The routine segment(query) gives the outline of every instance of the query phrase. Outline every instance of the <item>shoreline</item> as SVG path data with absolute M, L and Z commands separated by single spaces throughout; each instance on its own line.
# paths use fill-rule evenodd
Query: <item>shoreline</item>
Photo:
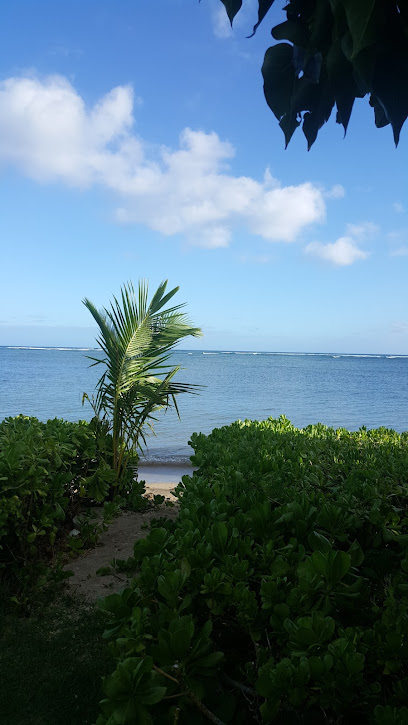
M 146 493 L 152 495 L 161 495 L 171 500 L 177 500 L 170 492 L 178 485 L 183 475 L 191 475 L 195 469 L 192 464 L 185 464 L 168 462 L 156 463 L 143 462 L 138 465 L 138 480 L 145 481 L 146 485 Z
M 167 462 L 160 463 L 154 462 L 139 462 L 138 467 L 138 478 L 145 481 L 149 485 L 158 483 L 176 485 L 181 481 L 182 476 L 187 475 L 191 475 L 195 469 L 191 463 L 190 464 Z

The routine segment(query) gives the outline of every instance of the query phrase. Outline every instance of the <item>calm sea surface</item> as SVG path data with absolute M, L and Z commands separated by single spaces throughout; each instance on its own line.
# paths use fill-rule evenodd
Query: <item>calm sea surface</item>
M 225 425 L 237 419 L 264 419 L 284 414 L 298 427 L 319 422 L 335 427 L 345 427 L 353 431 L 364 425 L 368 428 L 384 426 L 401 431 L 408 429 L 408 356 L 284 353 L 195 352 L 177 351 L 174 355 L 174 363 L 180 363 L 184 369 L 177 374 L 180 381 L 206 385 L 200 395 L 186 395 L 179 398 L 181 422 L 174 413 L 166 413 L 155 426 L 156 436 L 150 436 L 146 459 L 154 461 L 183 461 L 193 452 L 187 444 L 192 432 L 209 433 L 213 428 Z M 73 421 L 92 418 L 92 410 L 81 402 L 84 390 L 91 395 L 102 369 L 101 365 L 90 369 L 87 355 L 102 355 L 100 353 L 83 349 L 57 348 L 0 347 L 0 419 L 21 414 L 37 417 L 42 420 L 57 417 Z

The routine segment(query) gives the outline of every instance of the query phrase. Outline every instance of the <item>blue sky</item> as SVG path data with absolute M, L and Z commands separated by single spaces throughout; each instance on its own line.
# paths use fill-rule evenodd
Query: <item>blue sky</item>
M 252 39 L 246 39 L 256 19 L 254 3 L 250 1 L 230 32 L 220 0 L 168 0 L 159 3 L 140 0 L 47 1 L 15 0 L 2 8 L 0 55 L 0 222 L 1 228 L 0 345 L 91 345 L 96 333 L 81 300 L 85 295 L 100 307 L 129 279 L 149 278 L 152 291 L 163 278 L 180 287 L 179 300 L 187 302 L 191 319 L 204 330 L 204 339 L 188 343 L 190 348 L 286 351 L 330 351 L 408 354 L 407 271 L 408 267 L 407 128 L 403 129 L 399 148 L 395 150 L 390 128 L 376 130 L 367 99 L 355 105 L 346 139 L 332 117 L 308 154 L 304 137 L 298 130 L 285 152 L 282 131 L 264 102 L 260 69 L 265 49 L 271 44 L 270 27 L 283 15 L 280 1 Z

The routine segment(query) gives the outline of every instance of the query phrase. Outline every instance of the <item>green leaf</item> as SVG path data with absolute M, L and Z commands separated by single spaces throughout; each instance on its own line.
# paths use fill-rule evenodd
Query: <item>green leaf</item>
M 365 657 L 362 653 L 353 653 L 351 654 L 347 654 L 345 660 L 346 667 L 348 674 L 353 675 L 357 674 L 362 671 L 364 667 Z
M 393 55 L 390 48 L 389 52 L 381 55 L 377 54 L 377 60 L 373 76 L 372 91 L 376 99 L 382 107 L 385 115 L 392 126 L 395 144 L 397 146 L 399 142 L 400 133 L 403 125 L 408 115 L 408 81 L 407 58 L 403 59 L 398 55 Z
M 100 567 L 96 572 L 96 576 L 100 576 L 101 577 L 105 576 L 110 575 L 112 571 L 110 566 L 106 566 L 108 567 Z
M 279 121 L 286 115 L 291 112 L 291 101 L 295 77 L 293 62 L 293 47 L 286 43 L 280 43 L 271 47 L 266 51 L 262 68 L 262 72 L 264 83 L 264 93 L 268 105 L 276 117 Z
M 194 667 L 199 667 L 205 669 L 213 669 L 224 660 L 224 652 L 212 652 L 204 657 L 194 660 Z
M 307 140 L 309 150 L 315 141 L 319 130 L 329 119 L 335 102 L 334 95 L 327 77 L 327 74 L 322 72 L 320 77 L 320 81 L 316 87 L 318 90 L 318 97 L 316 100 L 315 105 L 312 111 L 305 113 L 303 120 L 302 130 Z
M 340 40 L 336 39 L 332 44 L 326 57 L 327 71 L 329 80 L 334 96 L 338 113 L 337 122 L 342 124 L 344 129 L 344 134 L 346 134 L 349 121 L 354 103 L 355 97 L 358 92 L 354 76 L 353 67 L 352 63 L 348 61 L 343 52 Z
M 263 722 L 267 723 L 271 723 L 275 718 L 279 712 L 281 704 L 281 701 L 277 698 L 274 700 L 268 700 L 261 704 L 260 709 L 260 713 L 262 717 Z
M 375 122 L 376 128 L 382 128 L 386 126 L 390 123 L 386 115 L 383 107 L 375 96 L 372 94 L 370 97 L 369 105 L 374 109 Z
M 296 632 L 295 637 L 297 644 L 303 645 L 307 647 L 312 644 L 316 643 L 316 638 L 315 633 L 311 629 L 304 627 L 299 627 Z
M 278 617 L 283 620 L 289 617 L 290 611 L 289 606 L 285 603 L 280 603 L 274 606 L 274 614 Z
M 167 639 L 168 639 L 170 648 L 173 655 L 176 660 L 180 660 L 185 657 L 189 649 L 194 632 L 194 623 L 190 614 L 182 617 L 173 619 L 169 626 Z
M 310 547 L 313 551 L 319 551 L 323 553 L 331 550 L 331 545 L 328 539 L 323 535 L 315 531 L 312 531 L 308 538 L 308 542 Z
M 167 600 L 167 601 L 171 607 L 176 607 L 179 599 L 179 595 L 185 579 L 180 569 L 173 572 L 169 571 L 164 575 L 159 576 L 157 582 L 157 588 L 162 597 Z
M 325 665 L 323 661 L 320 657 L 316 656 L 311 656 L 308 661 L 310 673 L 311 677 L 316 680 L 320 679 L 326 671 Z
M 312 82 L 305 76 L 302 77 L 295 80 L 291 101 L 291 109 L 293 113 L 298 114 L 303 111 L 308 111 L 312 112 L 316 109 L 319 98 L 320 90 L 318 84 Z
M 236 15 L 242 7 L 242 0 L 221 0 L 221 1 L 225 7 L 228 17 L 232 26 L 233 21 Z
M 353 567 L 357 567 L 361 565 L 364 560 L 364 553 L 358 541 L 354 541 L 350 547 L 348 553 L 351 557 L 351 564 Z
M 330 6 L 330 2 L 326 0 L 316 0 L 314 6 L 313 16 L 310 24 L 311 28 L 310 33 L 310 37 L 308 47 L 309 52 L 313 53 L 317 51 L 326 52 L 332 38 L 334 17 Z
M 334 585 L 342 579 L 348 571 L 351 565 L 351 556 L 343 551 L 331 551 L 324 553 L 316 551 L 311 557 L 312 564 L 316 571 L 323 575 L 330 585 Z
M 343 0 L 343 5 L 345 10 L 349 28 L 353 41 L 353 49 L 352 58 L 354 58 L 361 50 L 370 45 L 374 45 L 377 41 L 381 18 L 381 14 L 380 9 L 383 4 L 380 0 L 358 0 L 358 3 L 354 0 Z
M 293 20 L 288 20 L 272 28 L 272 35 L 275 40 L 288 40 L 296 46 L 305 47 L 308 37 L 307 28 L 302 24 Z
M 373 90 L 373 82 L 374 74 L 377 64 L 377 48 L 374 46 L 369 46 L 358 53 L 356 57 L 353 58 L 353 72 L 359 97 L 363 97 L 367 93 L 371 93 Z
M 137 692 L 138 698 L 142 704 L 147 705 L 152 705 L 157 703 L 161 701 L 166 694 L 168 688 L 152 685 L 144 691 Z
M 226 546 L 228 538 L 228 529 L 225 523 L 221 522 L 215 522 L 211 528 L 211 534 L 214 544 L 215 549 L 217 553 L 221 553 L 225 551 Z
M 286 149 L 295 131 L 301 123 L 300 117 L 298 118 L 296 113 L 291 113 L 284 116 L 280 121 L 279 125 L 284 133 L 285 139 L 285 147 Z
M 254 25 L 252 34 L 247 37 L 252 38 L 255 34 L 257 29 L 263 20 L 265 16 L 274 3 L 274 0 L 258 0 L 258 22 Z
M 351 557 L 348 553 L 341 551 L 337 551 L 334 555 L 332 563 L 331 578 L 331 583 L 336 583 L 342 579 L 349 570 L 351 565 Z

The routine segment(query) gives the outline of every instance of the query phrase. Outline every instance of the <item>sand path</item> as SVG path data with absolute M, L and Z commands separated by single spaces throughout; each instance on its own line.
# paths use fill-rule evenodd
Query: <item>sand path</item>
M 155 509 L 142 512 L 125 511 L 115 519 L 106 531 L 101 535 L 95 548 L 87 551 L 81 556 L 71 561 L 64 568 L 73 571 L 74 575 L 67 579 L 67 588 L 70 593 L 77 594 L 89 601 L 95 601 L 98 597 L 105 596 L 112 592 L 119 591 L 125 587 L 129 580 L 128 576 L 124 573 L 119 573 L 112 569 L 108 575 L 100 576 L 96 574 L 99 569 L 109 567 L 113 559 L 127 560 L 133 553 L 133 547 L 136 540 L 143 538 L 149 533 L 151 519 L 163 517 L 174 519 L 178 513 L 178 505 L 177 500 L 171 493 L 181 478 L 173 472 L 172 480 L 156 481 L 148 481 L 148 476 L 142 476 L 146 481 L 146 496 L 163 495 L 166 499 L 166 503 Z M 151 477 L 156 478 L 157 474 L 152 473 Z

